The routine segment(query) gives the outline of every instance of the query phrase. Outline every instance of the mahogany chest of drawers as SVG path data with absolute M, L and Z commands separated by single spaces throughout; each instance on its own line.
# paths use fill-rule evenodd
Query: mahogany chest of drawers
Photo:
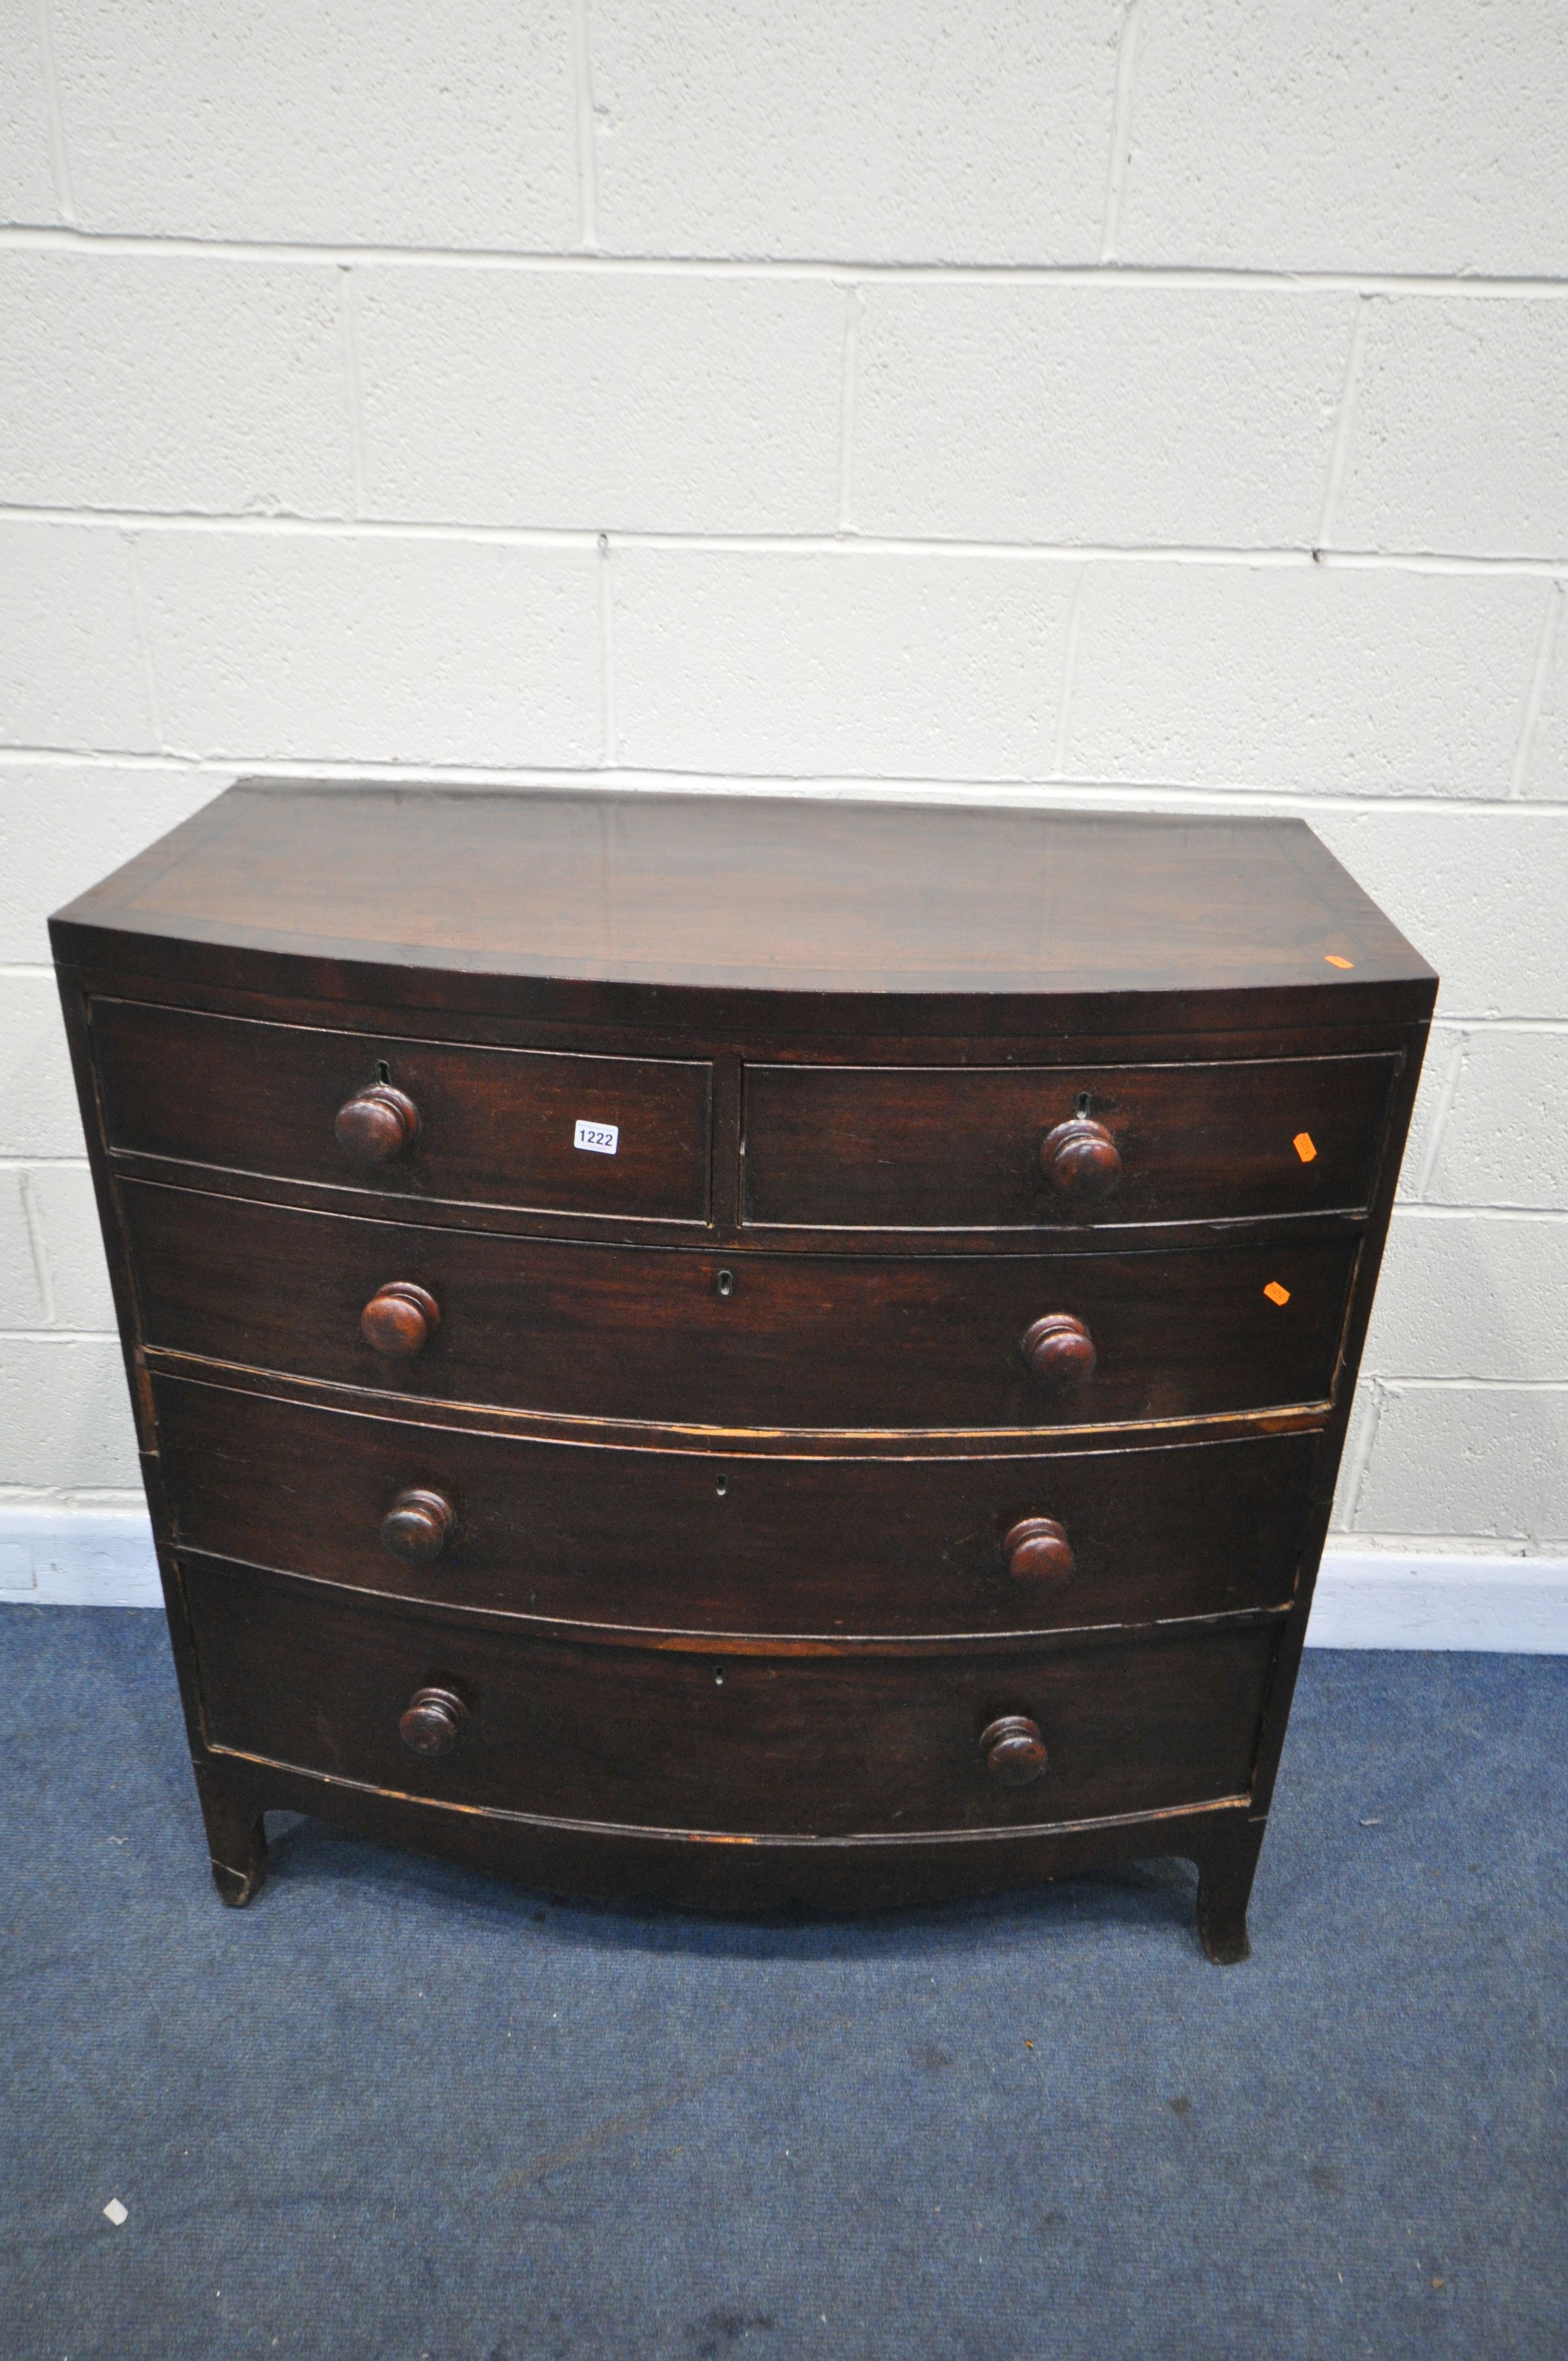
M 982 1890 L 1158 1853 L 1198 1863 L 1200 1930 L 1212 1958 L 1237 1958 L 1431 1005 L 1433 974 L 1299 822 L 1108 817 L 664 794 L 510 793 L 242 785 L 55 917 L 52 931 L 214 1874 L 225 1901 L 247 1902 L 265 1870 L 264 1811 L 291 1807 L 561 1891 L 733 1908 L 877 1905 Z

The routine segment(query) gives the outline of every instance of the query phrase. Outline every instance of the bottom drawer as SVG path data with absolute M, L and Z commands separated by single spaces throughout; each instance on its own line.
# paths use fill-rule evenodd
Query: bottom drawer
M 950 1653 L 718 1653 L 521 1641 L 514 1632 L 417 1608 L 386 1609 L 252 1569 L 187 1559 L 181 1566 L 197 1645 L 205 1732 L 212 1746 L 431 1800 L 625 1827 L 814 1837 L 1019 1828 L 1175 1807 L 1246 1793 L 1277 1631 L 1273 1626 L 1175 1631 L 1127 1644 Z M 1048 1760 L 1028 1785 L 1000 1785 L 981 1750 L 981 1734 L 1006 1715 L 1036 1722 Z M 458 1701 L 455 1744 L 437 1757 L 410 1749 L 399 1730 L 419 1690 L 438 1689 Z

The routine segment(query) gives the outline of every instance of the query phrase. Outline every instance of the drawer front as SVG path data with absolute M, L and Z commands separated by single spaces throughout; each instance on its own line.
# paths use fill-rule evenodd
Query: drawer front
M 783 1226 L 958 1229 L 1106 1222 L 1130 1224 L 1363 1208 L 1370 1196 L 1396 1057 L 1368 1056 L 1217 1064 L 1034 1070 L 941 1070 L 750 1066 L 745 1082 L 744 1216 L 749 1223 Z M 1109 1139 L 1090 1159 L 1043 1150 L 1063 1124 L 1090 1121 Z
M 707 1217 L 710 1071 L 707 1064 L 480 1048 L 281 1026 L 98 998 L 91 1015 L 109 1141 L 119 1149 L 357 1191 L 611 1217 L 704 1223 Z M 415 1112 L 412 1118 L 376 1091 L 392 1091 Z M 593 1145 L 577 1146 L 580 1126 Z
M 1326 1400 L 1332 1388 L 1355 1248 L 1351 1240 L 1141 1254 L 863 1258 L 702 1253 L 541 1241 L 317 1214 L 129 1181 L 121 1187 L 148 1346 L 387 1391 L 593 1417 L 726 1428 L 981 1429 L 1137 1422 Z M 1023 1357 L 1025 1333 L 1048 1314 L 1079 1321 L 1099 1355 L 1093 1374 L 1072 1384 L 1042 1383 Z M 365 1307 L 390 1286 L 421 1291 L 440 1323 L 398 1310 L 395 1323 L 427 1339 L 405 1357 L 373 1349 L 361 1331 Z
M 1303 1434 L 1152 1449 L 933 1460 L 752 1457 L 576 1446 L 367 1417 L 164 1377 L 155 1381 L 159 1447 L 181 1546 L 408 1598 L 602 1625 L 821 1635 L 1015 1631 L 1200 1616 L 1288 1603 L 1292 1596 L 1318 1438 Z M 1004 1544 L 1025 1520 L 1047 1518 L 1060 1525 L 1070 1561 L 1060 1551 Z
M 457 1804 L 622 1826 L 817 1836 L 1031 1826 L 1190 1805 L 1247 1791 L 1275 1632 L 1256 1627 L 1164 1637 L 1139 1645 L 952 1655 L 719 1656 L 532 1642 L 409 1608 L 387 1609 L 240 1570 L 184 1565 L 208 1739 L 213 1745 L 369 1784 Z M 997 1785 L 980 1751 L 980 1734 L 1004 1714 L 1034 1719 L 1049 1757 L 1043 1775 L 1027 1786 Z M 431 1686 L 457 1697 L 463 1714 L 454 1750 L 433 1759 L 404 1745 L 399 1724 L 418 1690 Z

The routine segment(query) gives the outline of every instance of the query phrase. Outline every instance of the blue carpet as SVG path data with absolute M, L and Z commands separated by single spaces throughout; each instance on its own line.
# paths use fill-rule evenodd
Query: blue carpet
M 1475 1656 L 1310 1655 L 1253 1906 L 1253 1961 L 1217 1971 L 1197 1951 L 1190 1871 L 1158 1863 L 1034 1894 L 853 1923 L 760 1924 L 568 1906 L 291 1821 L 275 1841 L 271 1882 L 250 1911 L 226 1912 L 211 1891 L 159 1616 L 13 1607 L 0 1621 L 5 2111 L 0 2356 L 16 2361 L 1321 2361 L 1561 2356 L 1568 2348 L 1563 2004 L 1568 1661 Z

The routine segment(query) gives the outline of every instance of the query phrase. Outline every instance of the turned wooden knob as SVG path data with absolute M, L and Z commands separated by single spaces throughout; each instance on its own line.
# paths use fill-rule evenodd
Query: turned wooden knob
M 1003 1786 L 1024 1786 L 1039 1778 L 1047 1768 L 1048 1757 L 1038 1725 L 1033 1719 L 1021 1715 L 1008 1715 L 992 1721 L 981 1734 L 980 1746 L 987 1771 L 994 1781 Z
M 1097 1362 L 1096 1349 L 1085 1324 L 1071 1313 L 1058 1312 L 1046 1315 L 1033 1323 L 1021 1341 L 1022 1355 L 1035 1377 L 1051 1385 L 1067 1386 L 1081 1383 L 1093 1374 Z
M 413 1102 L 389 1083 L 378 1082 L 358 1093 L 338 1110 L 334 1129 L 340 1147 L 358 1162 L 374 1165 L 389 1162 L 403 1153 L 417 1139 L 421 1129 L 421 1117 Z
M 428 1686 L 416 1691 L 400 1719 L 399 1728 L 403 1743 L 412 1752 L 426 1756 L 441 1756 L 454 1751 L 466 1719 L 466 1708 L 461 1697 L 444 1687 Z
M 364 1339 L 377 1351 L 391 1356 L 408 1356 L 419 1353 L 440 1324 L 441 1313 L 435 1300 L 425 1290 L 411 1282 L 397 1280 L 382 1285 L 363 1310 L 360 1324 Z
M 1047 1516 L 1026 1517 L 1013 1525 L 1004 1537 L 1003 1547 L 1008 1571 L 1014 1580 L 1026 1583 L 1067 1579 L 1073 1571 L 1074 1555 L 1062 1523 Z
M 440 1555 L 455 1519 L 452 1504 L 437 1491 L 409 1488 L 399 1494 L 380 1525 L 380 1540 L 389 1553 L 415 1564 L 428 1564 Z
M 1122 1160 L 1110 1133 L 1100 1124 L 1087 1117 L 1074 1117 L 1057 1126 L 1042 1139 L 1039 1153 L 1042 1170 L 1054 1188 L 1071 1203 L 1087 1204 L 1105 1196 L 1114 1186 L 1122 1171 Z

